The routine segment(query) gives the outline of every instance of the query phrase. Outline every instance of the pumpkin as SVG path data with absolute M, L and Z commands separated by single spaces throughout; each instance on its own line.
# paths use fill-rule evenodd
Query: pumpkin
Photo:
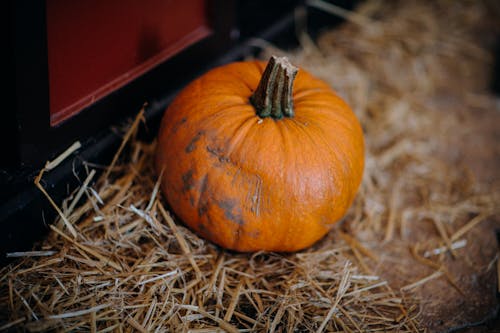
M 361 180 L 364 164 L 364 144 L 362 131 L 357 119 L 347 104 L 324 82 L 290 64 L 286 58 L 272 57 L 267 64 L 259 61 L 237 62 L 214 69 L 195 80 L 179 93 L 164 114 L 159 132 L 155 166 L 161 175 L 161 188 L 174 214 L 199 235 L 225 248 L 240 251 L 295 251 L 308 247 L 324 236 L 334 224 L 342 218 L 353 201 Z

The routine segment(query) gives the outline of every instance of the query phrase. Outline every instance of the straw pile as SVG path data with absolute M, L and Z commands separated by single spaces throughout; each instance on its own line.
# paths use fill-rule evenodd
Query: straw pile
M 225 251 L 197 237 L 171 216 L 161 195 L 152 162 L 155 145 L 135 139 L 142 117 L 142 112 L 129 127 L 112 164 L 103 170 L 89 163 L 79 188 L 60 205 L 54 204 L 60 216 L 50 227 L 51 236 L 33 251 L 10 255 L 24 257 L 0 271 L 0 329 L 39 331 L 141 332 L 180 331 L 200 332 L 225 331 L 291 332 L 296 331 L 402 331 L 442 330 L 484 318 L 495 309 L 497 250 L 493 231 L 498 225 L 500 191 L 498 185 L 498 145 L 494 145 L 494 123 L 499 120 L 498 105 L 486 89 L 493 59 L 489 49 L 494 32 L 498 32 L 494 5 L 483 2 L 397 2 L 367 1 L 354 13 L 347 13 L 317 0 L 309 4 L 346 17 L 347 21 L 341 28 L 324 34 L 315 44 L 302 34 L 303 48 L 287 53 L 292 61 L 326 80 L 348 101 L 362 122 L 366 135 L 367 150 L 365 175 L 359 195 L 344 221 L 311 249 L 291 254 L 264 253 L 242 254 Z M 284 54 L 270 45 L 262 54 Z M 43 190 L 41 173 L 36 183 Z

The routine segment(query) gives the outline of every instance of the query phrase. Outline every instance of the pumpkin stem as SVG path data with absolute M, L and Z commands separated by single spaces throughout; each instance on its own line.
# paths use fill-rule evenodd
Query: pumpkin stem
M 250 97 L 250 101 L 255 108 L 258 116 L 262 118 L 269 117 L 276 119 L 280 119 L 284 117 L 293 117 L 294 113 L 293 100 L 292 96 L 293 84 L 298 68 L 292 65 L 286 57 L 280 57 L 272 56 L 267 65 L 263 73 L 260 81 L 253 95 Z

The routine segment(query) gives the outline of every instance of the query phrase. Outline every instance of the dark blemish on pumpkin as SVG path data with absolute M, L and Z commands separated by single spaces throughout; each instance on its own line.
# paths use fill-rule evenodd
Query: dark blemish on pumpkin
M 197 208 L 198 206 L 198 216 L 201 217 L 208 211 L 209 200 L 209 196 L 207 192 L 208 180 L 208 175 L 206 175 L 202 178 L 199 192 L 200 194 L 198 201 Z
M 209 238 L 213 238 L 213 233 L 210 227 L 209 227 L 203 223 L 200 223 L 199 226 L 199 231 L 205 236 Z M 209 222 L 210 224 L 210 221 Z
M 223 151 L 221 148 L 216 148 L 208 146 L 206 148 L 207 152 L 208 152 L 214 156 L 222 163 L 230 162 L 230 160 L 228 157 L 224 156 Z
M 182 175 L 182 185 L 183 183 L 182 191 L 185 192 L 189 191 L 190 190 L 194 187 L 193 172 L 192 168 Z
M 200 202 L 198 206 L 198 213 L 199 217 L 201 217 L 207 213 L 208 209 L 208 200 L 206 201 Z
M 190 153 L 196 149 L 196 144 L 204 133 L 203 131 L 199 131 L 191 140 L 187 146 L 186 145 L 185 151 L 186 153 Z
M 186 117 L 183 117 L 181 120 L 174 125 L 173 132 L 176 133 L 183 124 L 186 123 L 187 119 Z
M 241 210 L 237 205 L 237 203 L 233 200 L 224 200 L 222 201 L 218 201 L 217 204 L 224 212 L 224 216 L 229 220 L 234 222 L 239 225 L 244 225 L 244 221 L 241 215 Z
M 208 176 L 206 173 L 202 178 L 200 184 L 200 194 L 202 194 L 206 192 L 207 191 L 208 183 Z

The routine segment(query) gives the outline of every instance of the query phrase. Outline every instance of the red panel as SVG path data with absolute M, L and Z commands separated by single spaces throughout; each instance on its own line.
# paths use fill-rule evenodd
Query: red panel
M 56 125 L 101 98 L 197 41 L 207 36 L 211 33 L 206 12 L 206 0 L 72 0 L 46 0 L 47 11 L 48 61 L 50 92 L 50 105 L 51 125 Z

